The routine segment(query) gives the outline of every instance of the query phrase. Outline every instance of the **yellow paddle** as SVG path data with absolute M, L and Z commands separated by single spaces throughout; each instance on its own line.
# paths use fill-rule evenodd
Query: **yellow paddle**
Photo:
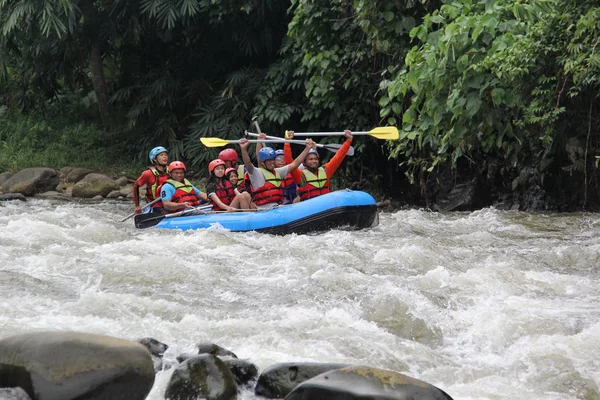
M 386 127 L 378 127 L 373 129 L 369 131 L 364 131 L 352 132 L 353 135 L 367 135 L 383 140 L 395 140 L 399 139 L 399 133 L 397 128 L 392 126 Z M 294 136 L 343 136 L 345 132 L 294 132 Z
M 212 137 L 204 138 L 200 138 L 200 141 L 207 147 L 223 147 L 229 144 L 237 144 L 241 143 L 241 140 L 228 140 Z M 267 139 L 265 140 L 248 140 L 249 143 L 286 143 L 305 144 L 305 141 L 301 140 L 291 140 L 279 139 L 275 140 L 271 139 Z M 324 148 L 333 151 L 339 150 L 340 145 L 334 144 L 317 144 L 317 147 Z

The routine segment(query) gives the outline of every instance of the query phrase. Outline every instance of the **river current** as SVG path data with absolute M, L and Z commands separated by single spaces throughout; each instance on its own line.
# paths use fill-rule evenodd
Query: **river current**
M 75 330 L 109 335 L 132 340 L 150 336 L 170 346 L 163 359 L 173 365 L 178 354 L 193 352 L 199 341 L 212 341 L 263 368 L 278 362 L 307 361 L 359 364 L 397 371 L 435 385 L 457 400 L 494 399 L 600 400 L 600 214 L 536 214 L 485 209 L 469 213 L 434 213 L 416 210 L 380 214 L 380 226 L 364 231 L 336 230 L 321 234 L 276 236 L 254 233 L 235 233 L 218 230 L 191 231 L 135 230 L 132 220 L 120 222 L 133 208 L 121 202 L 69 203 L 36 199 L 0 204 L 0 338 L 21 333 L 51 330 Z M 148 400 L 161 400 L 172 370 L 160 371 Z M 241 399 L 256 399 L 249 391 Z

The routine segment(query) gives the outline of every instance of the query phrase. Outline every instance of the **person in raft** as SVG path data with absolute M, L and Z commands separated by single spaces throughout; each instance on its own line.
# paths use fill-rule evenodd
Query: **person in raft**
M 252 202 L 250 194 L 246 192 L 241 194 L 228 179 L 225 174 L 225 162 L 219 158 L 210 162 L 208 168 L 210 174 L 206 189 L 214 211 L 236 211 L 239 209 L 256 209 L 256 207 Z
M 297 196 L 297 185 L 292 174 L 288 173 L 285 177 L 282 177 L 281 187 L 283 191 L 284 200 L 282 204 L 291 204 Z M 284 144 L 285 151 L 281 149 L 276 150 L 275 167 L 278 168 L 285 166 L 286 162 L 284 154 L 289 152 L 290 163 L 293 161 L 292 156 L 292 152 L 289 142 Z M 258 139 L 262 140 L 266 139 L 266 134 L 260 132 Z M 257 143 L 257 156 L 258 158 L 258 153 L 263 146 L 263 143 Z
M 152 166 L 148 167 L 133 184 L 133 199 L 135 207 L 134 214 L 140 214 L 142 210 L 140 204 L 139 188 L 146 185 L 146 201 L 149 203 L 160 197 L 159 187 L 168 179 L 168 151 L 165 147 L 159 146 L 152 149 L 149 153 L 149 158 Z M 152 205 L 152 211 L 159 212 L 163 211 L 163 203 L 160 201 Z
M 341 164 L 351 146 L 353 136 L 351 130 L 345 130 L 344 133 L 346 140 L 342 146 L 333 157 L 330 161 L 321 166 L 318 152 L 314 148 L 309 152 L 304 161 L 304 167 L 303 171 L 297 170 L 291 172 L 298 186 L 297 192 L 298 196 L 295 201 L 305 200 L 331 192 L 330 184 L 330 180 Z M 294 131 L 288 131 L 285 138 L 293 138 Z M 291 153 L 286 156 L 286 160 L 291 158 Z
M 237 193 L 242 193 L 246 192 L 244 188 L 238 186 L 239 179 L 237 170 L 234 168 L 226 168 L 225 173 L 226 179 L 230 181 L 234 188 Z
M 208 201 L 208 197 L 193 185 L 185 178 L 186 168 L 183 162 L 179 161 L 174 161 L 168 165 L 169 173 L 169 178 L 162 186 L 160 190 L 163 207 L 169 212 L 181 211 L 187 208 L 191 208 L 200 204 L 199 200 Z
M 297 169 L 304 159 L 310 150 L 315 148 L 316 144 L 310 139 L 306 139 L 306 147 L 300 155 L 290 163 L 276 169 L 275 162 L 276 154 L 275 150 L 269 147 L 264 147 L 259 150 L 258 155 L 259 168 L 253 166 L 248 153 L 248 148 L 249 144 L 246 138 L 242 138 L 240 144 L 242 158 L 247 169 L 251 185 L 252 198 L 258 209 L 270 209 L 284 202 L 283 190 L 281 186 L 282 178 L 292 171 Z
M 239 181 L 240 190 L 244 188 L 244 181 L 245 167 L 243 164 L 239 164 L 239 160 L 237 152 L 231 148 L 222 150 L 217 157 L 225 162 L 226 169 L 232 168 L 236 169 L 237 174 Z

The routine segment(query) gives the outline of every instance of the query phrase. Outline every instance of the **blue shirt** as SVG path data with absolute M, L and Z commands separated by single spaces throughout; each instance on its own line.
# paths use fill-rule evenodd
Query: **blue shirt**
M 166 183 L 162 186 L 161 195 L 161 199 L 163 202 L 168 201 L 172 201 L 172 199 L 176 191 L 175 187 L 170 184 Z M 194 186 L 193 187 L 193 193 L 197 196 L 202 192 Z

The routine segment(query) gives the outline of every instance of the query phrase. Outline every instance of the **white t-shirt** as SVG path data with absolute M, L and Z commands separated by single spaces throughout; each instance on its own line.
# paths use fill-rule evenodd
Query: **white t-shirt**
M 249 173 L 249 175 L 252 187 L 256 189 L 262 187 L 266 182 L 265 178 L 262 172 L 259 168 L 255 167 L 252 173 Z M 277 171 L 281 177 L 281 178 L 285 178 L 288 174 L 288 165 L 274 169 Z

